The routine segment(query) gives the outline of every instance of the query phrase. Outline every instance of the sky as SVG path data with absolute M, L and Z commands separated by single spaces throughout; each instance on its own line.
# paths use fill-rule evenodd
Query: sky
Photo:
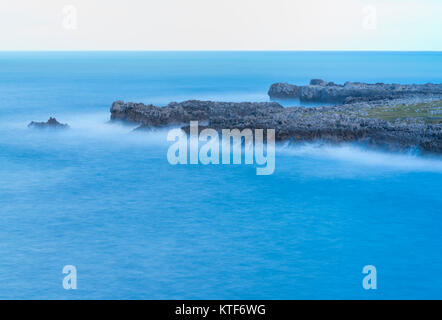
M 16 0 L 12 1 L 0 0 L 0 50 L 212 50 L 429 50 L 442 51 L 442 0 L 154 0 Z

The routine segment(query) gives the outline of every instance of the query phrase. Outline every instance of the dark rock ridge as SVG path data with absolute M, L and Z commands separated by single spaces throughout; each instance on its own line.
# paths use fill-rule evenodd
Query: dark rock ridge
M 140 103 L 126 103 L 119 101 L 112 103 L 111 112 L 111 120 L 120 120 L 141 125 L 137 129 L 145 129 L 168 126 L 188 126 L 190 121 L 199 120 L 201 126 L 212 128 L 216 130 L 227 129 L 275 129 L 276 139 L 280 141 L 288 140 L 295 141 L 308 141 L 321 140 L 333 142 L 360 142 L 370 145 L 393 149 L 404 149 L 416 146 L 422 150 L 431 152 L 442 153 L 442 123 L 437 121 L 433 123 L 428 123 L 421 119 L 406 118 L 393 121 L 387 121 L 370 115 L 381 107 L 387 110 L 395 110 L 405 103 L 438 103 L 431 112 L 437 120 L 442 112 L 441 101 L 435 101 L 431 98 L 416 98 L 412 100 L 408 99 L 385 100 L 374 102 L 362 102 L 330 107 L 318 107 L 314 108 L 294 107 L 285 108 L 275 102 L 267 103 L 255 103 L 249 102 L 235 103 L 191 100 L 179 103 L 174 102 L 164 107 L 157 107 Z
M 51 117 L 50 117 L 47 122 L 36 122 L 32 121 L 32 122 L 28 124 L 28 127 L 33 128 L 50 128 L 65 129 L 70 127 L 66 124 L 63 124 L 57 121 L 55 118 Z
M 121 101 L 114 102 L 111 107 L 111 120 L 122 120 L 127 122 L 140 124 L 143 127 L 158 127 L 185 124 L 195 120 L 208 122 L 209 121 L 213 124 L 218 123 L 222 123 L 228 119 L 236 119 L 247 123 L 249 118 L 254 120 L 261 119 L 264 123 L 266 118 L 284 109 L 279 103 L 273 102 L 264 102 L 260 103 L 250 102 L 237 103 L 206 101 L 191 100 L 179 103 L 173 102 L 164 107 L 158 107 L 151 105 L 145 105 L 141 103 L 125 103 Z
M 357 82 L 347 82 L 343 85 L 339 85 L 332 82 L 327 82 L 320 79 L 312 79 L 309 85 L 299 86 L 286 83 L 278 83 L 272 84 L 267 94 L 272 98 L 300 99 L 301 101 L 322 102 L 337 102 L 368 101 L 384 99 L 394 99 L 416 95 L 442 95 L 442 84 L 392 84 L 377 83 L 375 84 L 369 84 Z

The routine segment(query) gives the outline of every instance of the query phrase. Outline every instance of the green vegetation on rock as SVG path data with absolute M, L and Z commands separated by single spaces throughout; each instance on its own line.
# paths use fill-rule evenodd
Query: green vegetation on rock
M 367 111 L 367 116 L 371 118 L 376 118 L 388 121 L 393 122 L 397 120 L 405 121 L 410 120 L 419 120 L 429 124 L 437 124 L 442 123 L 442 100 L 437 101 L 408 105 L 382 106 L 374 107 Z

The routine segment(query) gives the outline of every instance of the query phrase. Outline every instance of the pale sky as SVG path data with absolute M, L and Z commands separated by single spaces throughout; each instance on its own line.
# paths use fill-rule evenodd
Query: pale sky
M 0 50 L 433 50 L 442 51 L 442 0 L 155 0 L 0 0 Z

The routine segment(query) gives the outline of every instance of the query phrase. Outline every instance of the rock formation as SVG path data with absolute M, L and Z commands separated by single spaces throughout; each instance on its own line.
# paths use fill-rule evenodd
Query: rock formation
M 32 122 L 28 124 L 28 127 L 33 128 L 48 128 L 65 129 L 70 127 L 66 124 L 63 124 L 57 121 L 55 118 L 52 117 L 51 116 L 47 122 L 36 122 L 32 121 Z
M 302 141 L 308 141 L 321 140 L 335 142 L 360 142 L 370 145 L 393 149 L 403 149 L 417 147 L 425 151 L 442 153 L 442 102 L 430 98 L 424 99 L 420 98 L 415 100 L 405 99 L 385 100 L 373 102 L 361 102 L 330 107 L 317 107 L 313 108 L 297 107 L 291 107 L 285 108 L 275 102 L 261 103 L 235 103 L 191 100 L 179 103 L 174 102 L 164 107 L 157 107 L 140 103 L 126 103 L 119 101 L 112 103 L 111 112 L 111 120 L 119 120 L 139 124 L 138 130 L 150 128 L 169 126 L 188 126 L 190 121 L 198 120 L 202 126 L 209 127 L 216 130 L 227 129 L 275 129 L 277 140 Z M 425 110 L 424 116 L 418 117 L 419 113 L 413 111 L 413 117 L 404 117 L 404 110 L 414 109 L 408 105 L 413 102 L 418 103 L 424 102 L 430 105 L 419 106 L 419 110 Z M 384 120 L 384 114 L 395 115 L 395 111 L 399 116 L 393 120 Z M 391 112 L 379 113 L 379 107 Z
M 407 85 L 399 84 L 385 84 L 383 83 L 369 84 L 357 82 L 347 82 L 343 85 L 339 85 L 332 82 L 327 82 L 320 79 L 312 79 L 309 85 L 301 86 L 285 83 L 278 83 L 272 84 L 267 94 L 272 98 L 300 99 L 301 101 L 341 103 L 359 101 L 370 101 L 384 99 L 394 99 L 419 95 L 423 96 L 442 95 L 442 84 L 411 84 Z

